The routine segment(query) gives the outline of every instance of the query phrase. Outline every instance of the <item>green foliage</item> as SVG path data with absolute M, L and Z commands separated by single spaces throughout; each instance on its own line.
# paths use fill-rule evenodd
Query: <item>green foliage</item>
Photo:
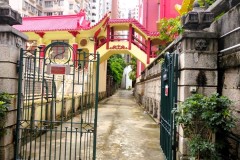
M 120 55 L 113 55 L 109 58 L 108 63 L 108 69 L 107 74 L 113 76 L 114 82 L 118 83 L 119 84 L 121 82 L 124 68 L 125 68 L 126 64 L 122 56 Z
M 8 109 L 8 105 L 11 104 L 11 100 L 12 96 L 7 93 L 0 93 L 0 136 L 3 136 L 5 133 L 4 126 L 6 121 L 6 117 Z
M 0 93 L 0 101 L 2 101 L 6 103 L 7 104 L 11 104 L 11 100 L 13 97 L 7 93 L 3 92 L 4 93 Z
M 208 159 L 215 159 L 218 155 L 216 151 L 217 144 L 212 141 L 212 134 L 218 132 L 223 131 L 227 131 L 234 127 L 235 127 L 235 119 L 230 109 L 232 102 L 228 98 L 224 96 L 220 96 L 216 93 L 208 97 L 200 94 L 195 94 L 188 98 L 177 108 L 176 113 L 176 120 L 177 124 L 181 124 L 183 128 L 185 135 L 189 138 L 189 142 L 190 154 L 195 157 L 199 158 Z
M 216 147 L 214 143 L 210 142 L 205 139 L 202 138 L 201 135 L 195 135 L 197 136 L 193 137 L 189 143 L 190 152 L 191 156 L 193 156 L 194 157 L 200 153 L 201 153 L 201 157 L 204 157 L 205 160 L 209 159 L 210 160 L 214 160 L 218 158 L 219 156 L 217 154 Z M 196 158 L 199 159 L 199 157 Z
M 6 113 L 7 109 L 8 110 L 6 106 L 6 103 L 2 101 L 0 101 L 0 117 L 5 117 Z M 1 125 L 0 127 L 1 129 Z
M 136 77 L 137 63 L 137 59 L 134 57 L 132 57 L 131 60 L 132 61 L 128 64 L 131 65 L 132 70 L 133 71 L 129 72 L 129 78 L 134 81 L 135 79 L 136 81 Z
M 183 30 L 181 24 L 180 17 L 175 17 L 177 18 L 172 18 L 168 19 L 164 18 L 159 21 L 158 25 L 160 36 L 161 37 L 159 37 L 162 42 L 162 43 L 159 47 L 160 52 L 159 50 L 158 54 L 159 53 L 167 47 L 171 42 L 175 40 L 175 39 Z
M 199 3 L 201 7 L 207 7 L 213 4 L 216 0 L 198 0 L 198 4 Z

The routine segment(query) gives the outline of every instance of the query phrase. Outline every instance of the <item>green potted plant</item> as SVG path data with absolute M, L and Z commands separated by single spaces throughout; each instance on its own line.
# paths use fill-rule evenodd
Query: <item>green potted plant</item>
M 215 133 L 229 130 L 235 126 L 235 119 L 230 109 L 232 103 L 227 97 L 223 96 L 219 96 L 219 94 L 215 93 L 208 97 L 200 94 L 194 94 L 190 97 L 185 100 L 176 110 L 176 120 L 177 124 L 182 126 L 185 135 L 188 139 L 188 143 L 189 151 L 191 156 L 198 160 L 202 159 L 206 160 L 209 159 L 218 159 L 219 157 L 218 149 L 219 145 L 215 140 Z

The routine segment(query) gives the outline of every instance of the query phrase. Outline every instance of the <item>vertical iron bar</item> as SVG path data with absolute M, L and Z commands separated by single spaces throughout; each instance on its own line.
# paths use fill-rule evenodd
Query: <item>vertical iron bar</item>
M 65 160 L 66 160 L 67 150 L 67 136 L 68 132 L 67 134 L 68 130 L 67 132 L 68 128 L 69 127 L 64 127 L 66 128 L 66 132 L 64 133 L 66 133 L 65 140 L 65 153 L 64 151 L 65 155 Z
M 82 151 L 81 153 L 82 147 L 82 139 L 83 131 L 82 133 L 83 127 L 83 117 L 84 105 L 83 107 L 84 103 L 84 93 L 85 77 L 84 79 L 85 75 L 85 68 L 84 70 L 85 66 L 85 52 L 83 52 L 83 59 L 82 74 L 82 93 L 81 98 L 82 96 L 81 100 L 81 104 L 80 111 L 81 109 L 80 114 L 81 112 L 80 116 L 81 114 L 80 119 L 81 119 L 80 130 L 80 141 L 79 146 L 80 144 L 79 151 L 79 157 L 81 160 L 82 155 Z
M 64 89 L 65 89 L 64 85 L 65 79 L 65 75 L 63 75 L 62 84 L 63 88 L 62 86 L 62 99 L 61 114 L 61 122 L 60 123 L 61 125 L 60 129 L 61 127 L 60 132 L 60 147 L 59 152 L 60 150 L 59 156 L 59 160 L 61 160 L 61 156 L 62 142 L 62 134 L 63 120 L 63 116 L 64 102 Z
M 23 65 L 23 50 L 21 47 L 20 54 L 20 58 L 19 71 L 18 88 L 18 92 L 17 109 L 17 120 L 16 129 L 15 142 L 14 159 L 17 159 L 18 157 L 19 142 L 19 138 L 20 122 L 20 115 L 22 104 L 22 77 L 23 67 L 22 69 Z
M 42 79 L 41 90 L 42 94 L 41 99 L 41 107 L 40 116 L 41 114 L 40 119 L 40 132 L 39 147 L 39 160 L 41 159 L 42 145 L 42 135 L 43 131 L 42 133 L 43 127 L 43 102 L 44 94 L 45 86 L 44 88 L 45 80 L 44 82 L 45 78 L 45 69 L 46 61 L 45 52 L 44 55 L 42 67 Z M 48 92 L 47 90 L 46 92 Z M 47 94 L 48 96 L 48 93 Z
M 54 155 L 54 160 L 56 160 L 56 150 L 57 146 L 56 142 L 57 138 L 57 127 L 55 127 L 55 142 Z
M 75 68 L 74 70 L 75 64 L 74 66 L 75 62 L 75 59 L 73 62 L 73 75 L 72 90 L 72 103 L 71 118 L 71 125 L 70 140 L 70 154 L 69 152 L 70 156 L 70 160 L 71 160 L 72 146 L 72 132 L 73 122 L 73 118 L 75 106 L 74 91 L 75 87 L 74 89 L 75 86 L 74 84 L 75 82 Z
M 77 154 L 77 145 L 78 139 L 77 138 L 78 132 L 78 128 L 75 128 L 76 131 L 74 132 L 76 133 L 75 136 L 75 160 L 78 158 L 76 158 Z
M 95 112 L 94 125 L 94 129 L 93 133 L 94 133 L 93 150 L 93 160 L 97 159 L 96 158 L 96 150 L 97 134 L 97 125 L 98 109 L 98 95 L 99 79 L 99 55 L 97 52 L 97 58 L 96 73 L 96 89 L 95 94 L 96 92 L 95 100 L 96 104 L 95 102 Z
M 34 99 L 35 95 L 34 97 L 35 93 L 35 84 L 36 68 L 36 54 L 37 50 L 35 48 L 34 53 L 33 61 L 34 59 L 33 70 L 32 85 L 32 100 L 31 115 L 31 119 L 30 134 L 30 150 L 29 157 L 31 160 L 32 148 L 32 135 L 33 137 L 32 133 L 35 133 L 34 130 L 35 123 L 34 118 L 35 120 L 34 116 L 35 118 L 35 106 L 34 101 L 35 97 Z
M 51 99 L 50 112 L 50 149 L 49 156 L 49 160 L 51 160 L 51 157 L 52 153 L 51 155 L 52 147 L 52 139 L 53 125 L 54 125 L 53 122 L 53 117 L 54 111 L 53 113 L 54 103 L 54 93 L 53 95 L 54 89 L 54 85 L 53 87 L 55 77 L 53 74 L 52 83 L 52 92 L 51 97 L 52 95 Z

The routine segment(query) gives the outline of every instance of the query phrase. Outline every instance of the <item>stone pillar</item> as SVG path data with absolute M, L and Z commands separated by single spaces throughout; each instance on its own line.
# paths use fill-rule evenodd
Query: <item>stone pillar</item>
M 178 99 L 182 102 L 188 97 L 192 95 L 193 93 L 197 93 L 206 95 L 210 95 L 212 93 L 217 92 L 217 80 L 218 76 L 217 69 L 217 57 L 218 47 L 217 34 L 212 32 L 198 31 L 186 31 L 178 38 L 180 39 L 177 44 L 177 49 L 179 53 L 180 68 L 179 87 L 179 95 Z M 184 157 L 188 155 L 186 145 L 187 147 L 187 140 L 184 135 L 182 128 L 178 126 L 179 138 L 179 144 L 178 159 L 184 159 Z
M 17 84 L 18 84 L 17 61 L 19 60 L 20 50 L 21 47 L 25 47 L 25 43 L 27 38 L 24 34 L 13 28 L 11 25 L 20 24 L 22 20 L 20 16 L 16 11 L 12 10 L 8 4 L 8 0 L 1 0 L 0 3 L 0 69 L 0 93 L 4 92 L 8 93 L 12 95 L 17 95 L 18 88 Z M 10 160 L 14 158 L 14 132 L 16 121 L 16 98 L 14 98 L 10 107 L 7 113 L 7 119 L 5 125 L 5 129 L 4 127 L 5 132 L 4 136 L 0 136 L 0 160 Z

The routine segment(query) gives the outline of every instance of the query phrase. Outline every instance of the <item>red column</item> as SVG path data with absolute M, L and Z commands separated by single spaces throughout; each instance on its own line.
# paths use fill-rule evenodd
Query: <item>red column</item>
M 129 31 L 128 40 L 129 42 L 128 49 L 131 50 L 131 46 L 133 34 L 133 31 L 132 24 L 129 24 Z
M 77 54 L 78 44 L 74 43 L 72 46 L 73 48 L 72 61 L 74 62 L 75 68 L 78 67 L 78 63 Z
M 110 30 L 111 39 L 109 40 L 114 41 L 114 35 L 115 37 L 114 32 L 114 27 L 111 27 Z
M 42 44 L 39 46 L 41 46 L 40 53 L 39 51 L 40 62 L 39 67 L 42 72 L 43 65 L 43 61 L 45 57 L 45 51 L 46 45 Z
M 40 52 L 40 56 L 39 54 L 40 58 L 44 58 L 45 56 L 44 49 L 45 51 L 46 46 L 44 44 L 40 45 L 41 47 Z
M 147 52 L 146 50 L 147 54 L 147 64 L 151 63 L 150 62 L 150 58 L 151 46 L 151 42 L 149 38 L 148 37 L 147 44 L 147 50 L 146 48 Z
M 109 45 L 110 37 L 110 27 L 111 26 L 107 25 L 107 34 L 106 45 L 106 49 L 109 49 Z

